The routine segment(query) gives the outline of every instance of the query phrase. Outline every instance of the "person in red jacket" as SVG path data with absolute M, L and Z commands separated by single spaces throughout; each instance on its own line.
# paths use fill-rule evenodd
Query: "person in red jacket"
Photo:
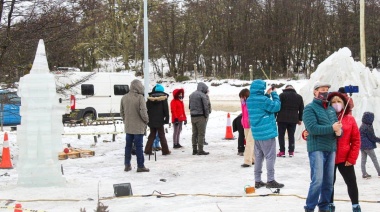
M 182 124 L 186 125 L 187 123 L 187 118 L 185 112 L 183 100 L 184 96 L 184 89 L 175 89 L 173 92 L 173 97 L 174 97 L 170 104 L 171 111 L 172 117 L 172 121 L 174 130 L 173 135 L 173 148 L 177 149 L 182 147 L 180 144 L 180 134 L 182 130 Z
M 358 157 L 360 149 L 361 142 L 360 137 L 360 133 L 356 122 L 354 118 L 351 114 L 352 109 L 350 104 L 347 105 L 347 100 L 343 94 L 339 92 L 333 92 L 328 95 L 328 99 L 331 105 L 335 110 L 339 121 L 341 121 L 343 133 L 341 137 L 338 137 L 337 142 L 337 146 L 335 162 L 334 181 L 334 185 L 336 180 L 336 170 L 338 169 L 342 176 L 347 186 L 348 193 L 351 200 L 353 211 L 361 211 L 360 209 L 358 197 L 359 197 L 357 184 L 354 166 Z M 334 198 L 334 189 L 333 191 L 330 203 L 330 211 L 335 211 L 335 207 L 333 202 Z M 346 104 L 347 106 L 346 110 L 345 110 Z

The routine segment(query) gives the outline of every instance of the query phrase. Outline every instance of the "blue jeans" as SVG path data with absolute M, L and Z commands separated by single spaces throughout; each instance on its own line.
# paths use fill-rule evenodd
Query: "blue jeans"
M 124 165 L 126 166 L 131 165 L 131 159 L 132 155 L 131 154 L 132 144 L 133 142 L 136 148 L 136 155 L 138 168 L 143 168 L 144 166 L 143 144 L 143 134 L 126 134 L 126 138 L 125 155 L 125 160 Z
M 310 210 L 314 210 L 318 204 L 319 210 L 328 210 L 328 206 L 332 195 L 333 187 L 334 174 L 335 160 L 335 152 L 323 151 L 308 152 L 311 172 L 311 181 L 308 194 L 306 201 L 306 206 L 303 208 Z
M 156 134 L 156 137 L 153 143 L 153 148 L 157 148 L 160 147 L 160 140 L 158 135 L 158 131 Z

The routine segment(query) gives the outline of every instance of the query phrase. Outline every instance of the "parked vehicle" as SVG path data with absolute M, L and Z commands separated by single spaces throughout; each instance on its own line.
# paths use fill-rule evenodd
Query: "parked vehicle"
M 19 97 L 18 96 L 16 92 L 14 92 L 7 90 L 0 90 L 0 120 L 4 126 L 15 125 L 19 125 L 21 122 L 20 110 L 21 102 L 21 98 Z
M 136 77 L 132 74 L 128 73 L 110 73 L 80 72 L 73 72 L 69 73 L 56 75 L 56 85 L 59 87 L 64 87 L 69 88 L 71 84 L 73 87 L 67 92 L 62 95 L 62 102 L 69 109 L 68 114 L 63 115 L 63 122 L 68 122 L 72 121 L 88 123 L 99 118 L 106 119 L 113 119 L 120 118 L 120 102 L 123 95 L 129 92 L 129 88 L 130 82 Z

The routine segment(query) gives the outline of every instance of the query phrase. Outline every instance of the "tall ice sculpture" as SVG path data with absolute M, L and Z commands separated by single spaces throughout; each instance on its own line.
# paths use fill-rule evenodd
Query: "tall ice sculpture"
M 36 54 L 30 74 L 23 76 L 20 80 L 18 94 L 21 98 L 21 107 L 20 111 L 21 119 L 21 125 L 18 126 L 17 133 L 17 140 L 19 147 L 19 158 L 17 166 L 18 176 L 18 185 L 31 187 L 52 186 L 63 185 L 65 180 L 62 176 L 60 164 L 58 160 L 58 154 L 62 147 L 62 135 L 63 131 L 62 116 L 64 112 L 64 107 L 59 104 L 54 75 L 50 73 L 48 66 L 45 50 L 45 46 L 43 40 L 39 40 Z

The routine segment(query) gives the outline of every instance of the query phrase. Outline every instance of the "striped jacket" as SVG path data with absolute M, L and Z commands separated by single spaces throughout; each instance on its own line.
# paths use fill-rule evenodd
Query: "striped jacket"
M 336 144 L 337 138 L 334 131 L 332 127 L 333 124 L 338 121 L 335 111 L 333 107 L 329 106 L 325 109 L 321 100 L 314 98 L 312 102 L 305 107 L 303 115 L 303 121 L 307 130 L 309 134 L 307 137 L 307 152 L 322 151 L 336 151 Z
M 247 105 L 252 134 L 256 141 L 261 140 L 268 140 L 274 138 L 278 136 L 276 122 L 274 114 L 279 111 L 281 107 L 281 103 L 278 95 L 275 91 L 271 92 L 272 100 L 269 95 L 264 95 L 265 90 L 266 86 L 266 82 L 260 79 L 253 81 L 250 87 L 250 95 L 247 100 Z

